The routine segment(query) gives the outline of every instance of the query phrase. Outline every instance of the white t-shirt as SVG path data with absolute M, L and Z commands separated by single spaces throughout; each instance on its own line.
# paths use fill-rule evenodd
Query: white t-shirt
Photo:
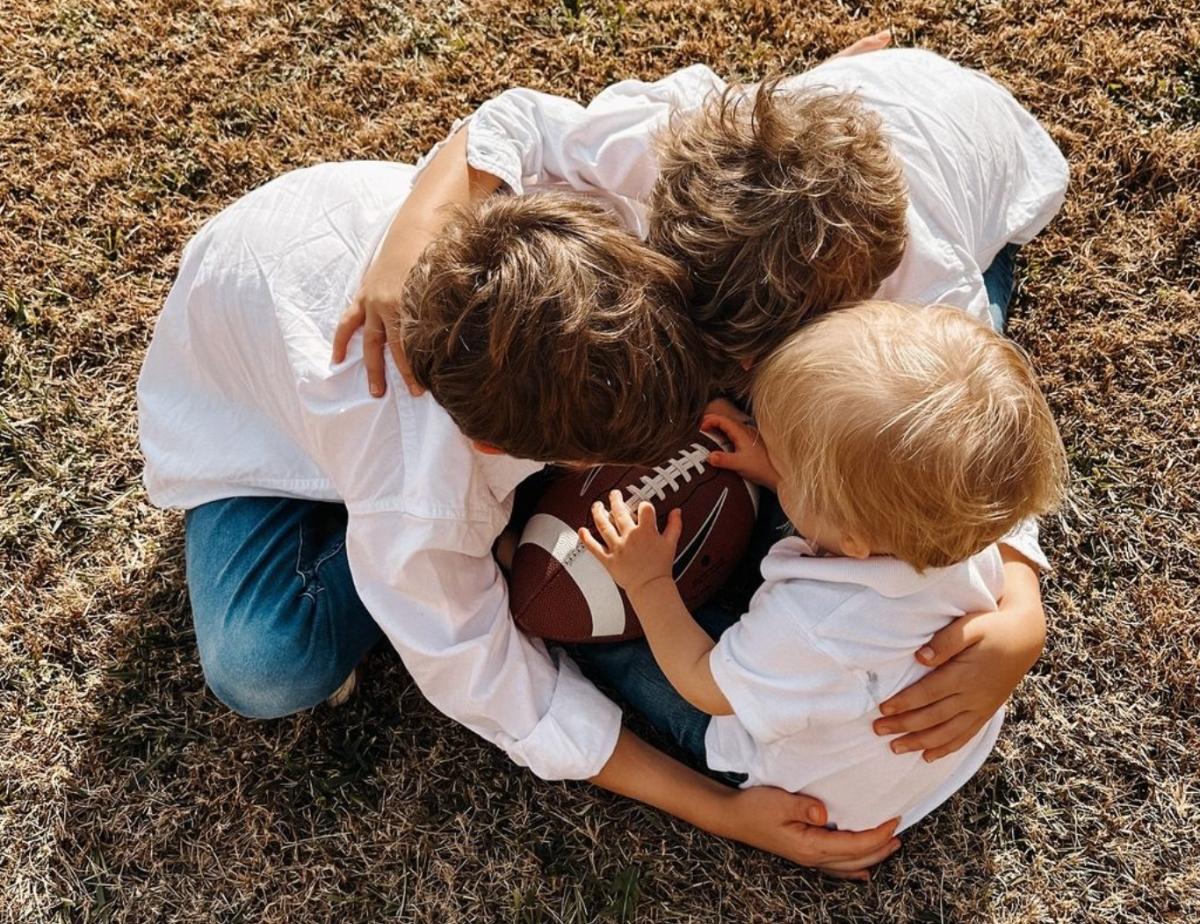
M 747 773 L 747 785 L 767 784 L 822 799 L 831 823 L 844 830 L 864 830 L 900 816 L 903 831 L 950 797 L 978 770 L 994 745 L 1002 723 L 1003 709 L 961 750 L 928 764 L 919 752 L 894 755 L 887 739 L 872 731 L 880 703 L 922 677 L 929 670 L 915 661 L 914 652 L 933 634 L 963 613 L 995 609 L 1003 586 L 1003 564 L 995 545 L 959 564 L 922 573 L 893 558 L 813 557 L 806 542 L 793 536 L 776 544 L 762 565 L 765 582 L 753 598 L 748 614 L 723 634 L 709 657 L 713 678 L 733 708 L 733 715 L 712 717 L 706 734 L 707 762 L 713 770 Z

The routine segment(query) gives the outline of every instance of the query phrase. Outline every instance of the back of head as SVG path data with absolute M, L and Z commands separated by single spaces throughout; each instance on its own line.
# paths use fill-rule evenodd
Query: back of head
M 745 385 L 741 366 L 758 362 L 810 317 L 835 305 L 868 299 L 899 264 L 905 247 L 907 196 L 902 172 L 876 117 L 852 95 L 822 88 L 783 90 L 775 80 L 752 90 L 734 86 L 699 110 L 676 117 L 658 139 L 659 176 L 651 198 L 651 244 L 686 265 L 696 290 L 693 314 L 729 385 Z
M 677 263 L 656 253 L 623 229 L 603 207 L 576 196 L 543 194 L 518 197 L 496 196 L 471 209 L 460 211 L 422 255 L 406 284 L 401 337 L 415 377 L 449 413 L 466 436 L 517 456 L 545 461 L 648 463 L 696 426 L 710 389 L 709 364 L 684 306 L 684 273 Z
M 753 387 L 754 407 L 787 491 L 802 508 L 819 513 L 824 520 L 921 569 L 961 562 L 1003 536 L 1023 519 L 1050 511 L 1062 497 L 1066 476 L 1065 454 L 1054 420 L 1025 355 L 1014 343 L 959 310 L 940 306 L 917 308 L 885 302 L 867 302 L 826 314 L 787 341 L 762 366 Z

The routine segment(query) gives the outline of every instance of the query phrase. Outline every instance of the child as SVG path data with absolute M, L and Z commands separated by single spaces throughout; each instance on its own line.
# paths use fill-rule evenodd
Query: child
M 871 728 L 881 702 L 925 672 L 910 656 L 922 639 L 963 613 L 995 607 L 1003 585 L 997 541 L 1021 519 L 1050 511 L 1064 490 L 1065 456 L 1055 425 L 1026 360 L 1011 342 L 956 309 L 868 302 L 822 316 L 784 344 L 763 364 L 752 389 L 760 434 L 730 419 L 710 418 L 735 444 L 724 464 L 776 492 L 798 535 L 780 540 L 763 563 L 764 582 L 745 616 L 714 643 L 685 610 L 670 574 L 680 522 L 676 511 L 660 535 L 650 503 L 633 513 L 615 493 L 609 513 L 598 503 L 593 515 L 603 546 L 585 528 L 580 535 L 631 598 L 656 660 L 675 690 L 711 719 L 705 738 L 707 763 L 712 770 L 746 773 L 749 785 L 765 784 L 818 796 L 826 803 L 832 824 L 858 830 L 898 816 L 903 830 L 934 809 L 973 776 L 993 746 L 1002 720 L 1000 713 L 952 756 L 930 763 L 914 752 L 897 758 Z
M 410 291 L 419 305 L 405 323 L 407 346 L 438 401 L 397 393 L 382 402 L 362 399 L 365 374 L 359 355 L 332 366 L 327 353 L 336 318 L 412 177 L 411 167 L 347 162 L 294 171 L 247 195 L 207 223 L 187 247 L 142 369 L 137 396 L 146 485 L 154 504 L 185 508 L 187 580 L 201 662 L 210 688 L 226 705 L 251 718 L 274 718 L 316 705 L 339 689 L 383 629 L 424 694 L 442 711 L 504 748 L 515 760 L 547 778 L 592 777 L 610 756 L 620 722 L 616 707 L 568 665 L 564 667 L 513 628 L 491 547 L 508 519 L 513 488 L 548 461 L 590 459 L 599 451 L 634 462 L 657 456 L 662 443 L 694 429 L 709 393 L 709 374 L 683 311 L 678 268 L 622 230 L 597 203 L 561 194 L 496 198 L 456 216 L 415 268 Z M 534 732 L 543 719 L 557 728 L 553 742 Z

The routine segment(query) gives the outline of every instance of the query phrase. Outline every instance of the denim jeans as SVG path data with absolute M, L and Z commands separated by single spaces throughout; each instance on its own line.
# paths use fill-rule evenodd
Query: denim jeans
M 341 504 L 272 497 L 235 497 L 208 503 L 188 511 L 185 521 L 185 555 L 188 587 L 200 660 L 208 686 L 221 702 L 240 714 L 254 718 L 275 718 L 314 706 L 333 693 L 382 634 L 355 592 L 344 547 L 347 515 Z
M 337 689 L 361 657 L 383 636 L 354 590 L 345 548 L 346 513 L 343 505 L 292 498 L 234 497 L 208 503 L 188 511 L 184 525 L 187 581 L 201 663 L 210 690 L 228 707 L 251 718 L 274 718 L 315 706 Z M 644 640 L 618 643 L 569 646 L 569 651 L 593 680 L 612 690 L 697 761 L 703 763 L 707 717 L 678 696 L 660 672 Z M 739 618 L 761 580 L 757 567 L 786 524 L 773 498 L 765 492 L 752 548 L 723 592 L 694 615 L 714 639 Z M 1015 245 L 1006 245 L 984 276 L 994 321 L 1002 330 L 1012 292 Z

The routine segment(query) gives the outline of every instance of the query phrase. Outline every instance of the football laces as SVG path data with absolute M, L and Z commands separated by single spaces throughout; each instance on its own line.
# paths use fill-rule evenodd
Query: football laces
M 641 477 L 638 484 L 626 486 L 626 493 L 629 502 L 638 503 L 655 499 L 661 501 L 665 500 L 667 490 L 674 492 L 678 490 L 680 481 L 687 483 L 692 480 L 693 474 L 698 475 L 704 473 L 710 449 L 699 443 L 693 443 L 690 447 L 661 465 L 652 468 L 652 473 Z

